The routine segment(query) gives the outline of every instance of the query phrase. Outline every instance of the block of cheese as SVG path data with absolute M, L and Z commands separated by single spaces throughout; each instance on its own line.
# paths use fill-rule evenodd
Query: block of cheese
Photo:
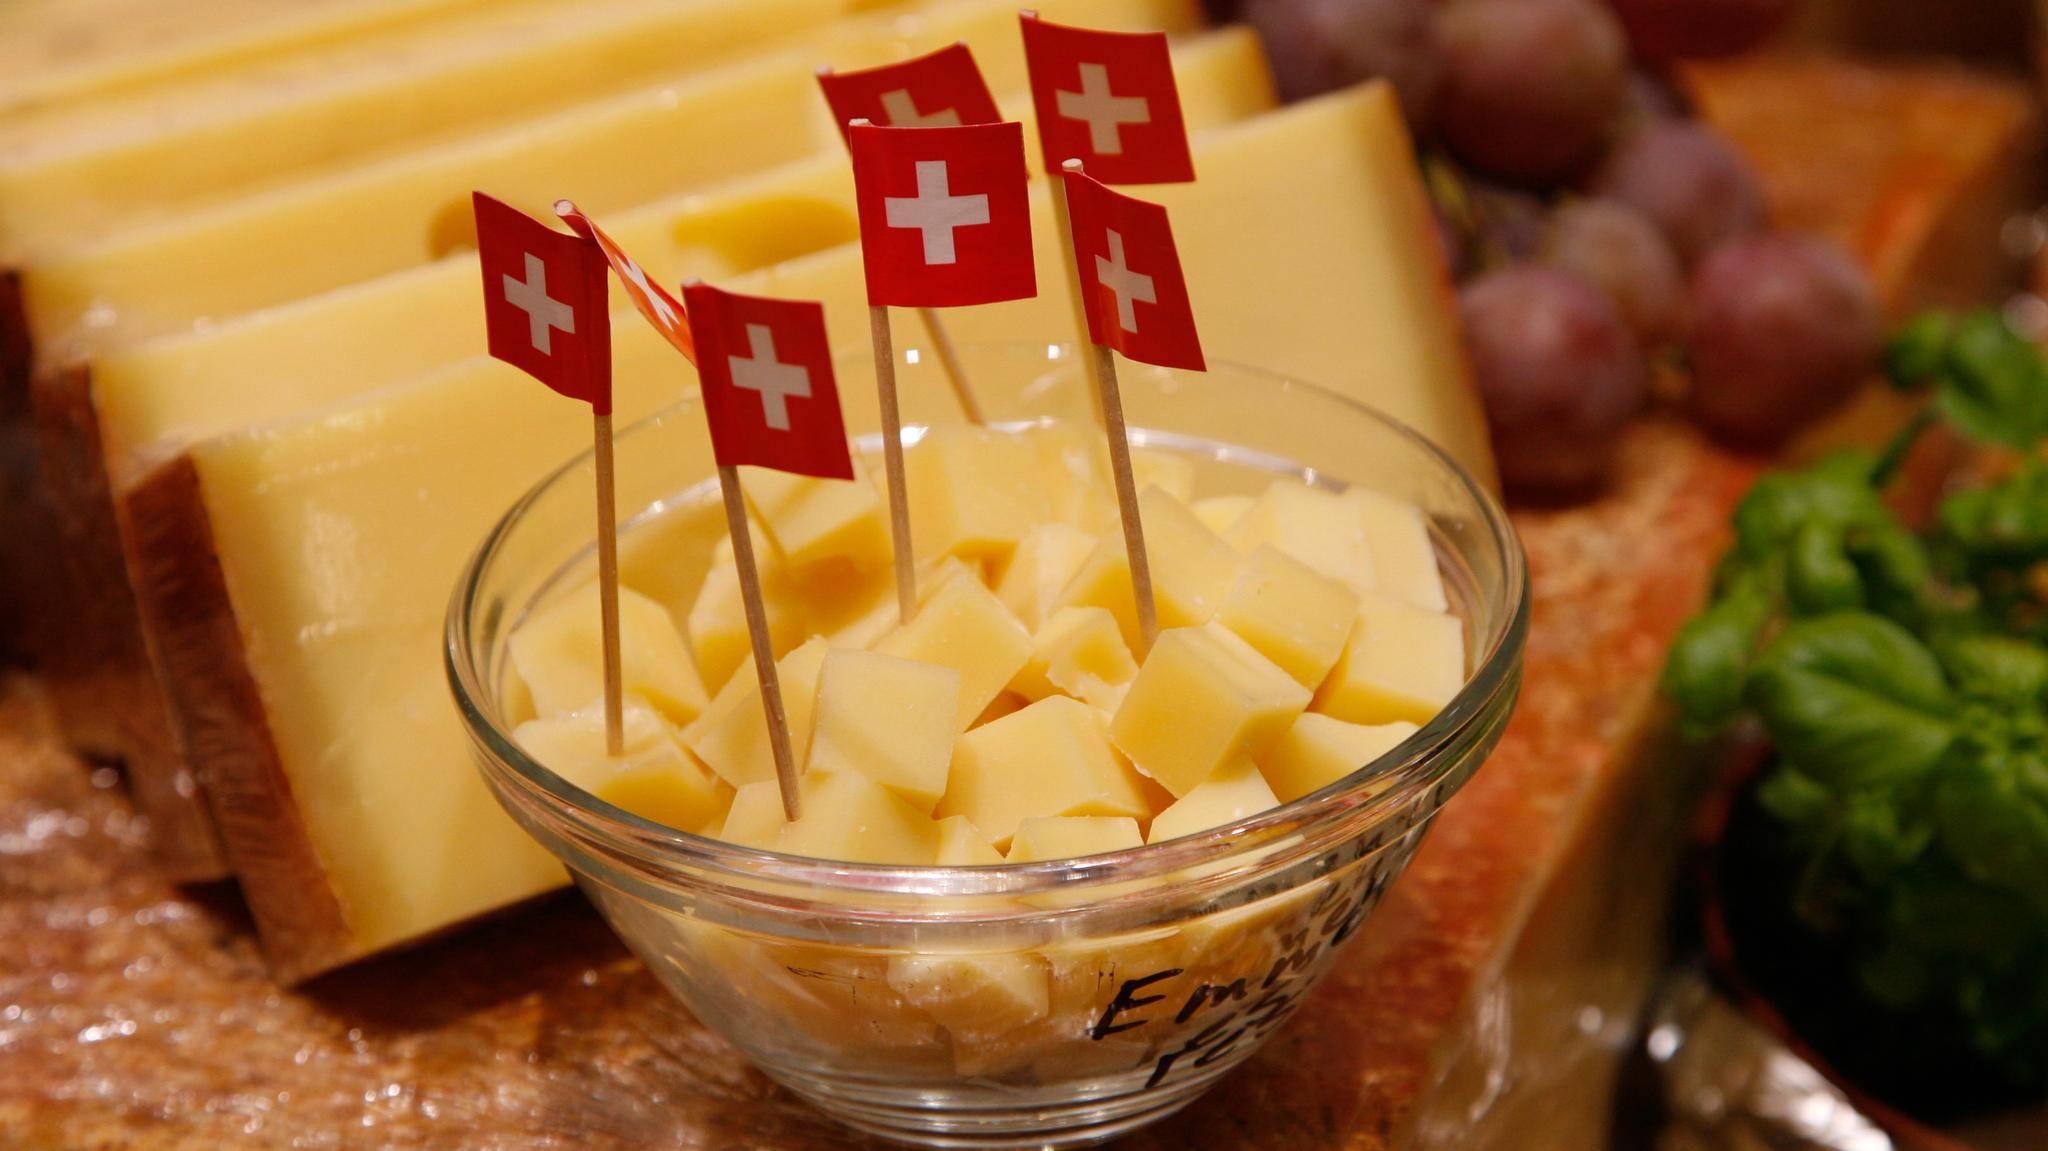
M 758 676 L 750 655 L 714 698 L 701 716 L 682 731 L 683 743 L 725 781 L 736 787 L 775 778 L 776 770 Z M 806 763 L 813 727 L 813 709 L 818 693 L 819 681 L 828 645 L 822 638 L 813 638 L 775 661 L 795 764 L 800 772 Z
M 1462 688 L 1467 670 L 1463 623 L 1457 616 L 1421 609 L 1405 601 L 1374 593 L 1364 593 L 1343 655 L 1315 695 L 1315 711 L 1360 724 L 1426 723 Z
M 1082 702 L 1054 696 L 964 733 L 955 746 L 948 791 L 934 812 L 941 820 L 954 815 L 966 816 L 998 849 L 1006 848 L 1021 821 L 1038 816 L 1093 815 L 1149 818 L 1151 810 L 1135 775 L 1109 743 L 1100 714 Z
M 837 650 L 825 654 L 816 689 L 809 760 L 812 770 L 855 770 L 893 791 L 923 813 L 930 814 L 945 791 L 957 723 L 961 676 L 957 670 L 872 652 Z
M 954 669 L 961 675 L 956 726 L 963 731 L 997 697 L 1031 658 L 1031 636 L 979 579 L 951 578 L 927 597 L 911 620 L 884 636 L 875 646 L 880 653 Z
M 1139 492 L 1138 502 L 1159 625 L 1164 628 L 1192 627 L 1211 620 L 1236 579 L 1240 559 L 1230 546 L 1208 529 L 1180 500 L 1153 485 Z M 1055 601 L 1058 607 L 1098 607 L 1108 610 L 1116 620 L 1131 651 L 1143 650 L 1127 547 L 1121 528 L 1113 526 Z
M 1378 725 L 1354 724 L 1315 712 L 1305 712 L 1258 761 L 1268 783 L 1280 802 L 1291 802 L 1339 781 L 1390 751 L 1418 729 L 1414 723 L 1401 721 Z
M 528 721 L 514 730 L 514 740 L 530 756 L 571 783 L 628 812 L 683 831 L 714 834 L 723 824 L 733 791 L 684 750 L 666 718 L 643 699 L 628 694 L 623 707 L 623 752 L 617 757 L 607 754 L 602 702 L 562 715 Z
M 1104 712 L 1113 712 L 1139 670 L 1113 614 L 1101 607 L 1071 607 L 1059 609 L 1033 636 L 1031 660 L 1012 682 L 1012 690 L 1033 701 L 1059 693 L 1076 698 Z
M 514 630 L 508 645 L 512 661 L 540 717 L 550 717 L 574 711 L 602 697 L 604 689 L 600 608 L 597 584 L 592 582 L 541 610 Z M 621 686 L 642 696 L 678 724 L 691 722 L 705 709 L 709 699 L 683 638 L 662 606 L 626 585 L 618 589 Z
M 55 251 L 115 230 L 309 172 L 355 166 L 427 142 L 516 122 L 563 104 L 621 92 L 663 78 L 750 44 L 831 21 L 858 9 L 853 0 L 605 0 L 565 7 L 536 0 L 512 0 L 429 21 L 401 21 L 285 54 L 172 78 L 145 87 L 23 108 L 0 123 L 0 252 Z
M 934 863 L 938 866 L 968 866 L 995 865 L 1004 862 L 1003 857 L 976 826 L 965 816 L 953 815 L 937 821 L 937 848 Z
M 1005 859 L 1009 864 L 1068 859 L 1135 848 L 1143 844 L 1137 820 L 1122 816 L 1040 816 L 1024 820 L 1017 828 Z
M 1247 558 L 1236 581 L 1220 604 L 1216 619 L 1311 690 L 1320 684 L 1342 653 L 1358 610 L 1358 596 L 1346 585 L 1321 574 L 1269 545 L 1261 545 Z
M 1058 597 L 1096 548 L 1097 537 L 1066 522 L 1055 520 L 1034 525 L 1020 540 L 993 587 L 998 597 L 1027 628 L 1036 631 L 1053 611 Z
M 1259 754 L 1280 738 L 1310 702 L 1310 692 L 1238 636 L 1218 624 L 1163 630 L 1110 723 L 1110 738 L 1141 772 L 1182 798 L 1218 771 Z
M 1274 807 L 1280 802 L 1255 763 L 1247 758 L 1218 771 L 1157 815 L 1148 829 L 1147 843 L 1158 843 L 1229 824 Z

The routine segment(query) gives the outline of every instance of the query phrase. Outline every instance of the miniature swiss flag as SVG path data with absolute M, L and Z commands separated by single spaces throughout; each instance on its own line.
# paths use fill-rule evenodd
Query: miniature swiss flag
M 846 134 L 851 120 L 864 119 L 883 127 L 946 127 L 999 122 L 1002 117 L 969 49 L 961 42 L 932 53 L 899 63 L 849 73 L 820 72 L 818 79 L 837 126 Z
M 1165 207 L 1122 195 L 1080 172 L 1063 172 L 1072 223 L 1074 253 L 1092 342 L 1115 349 L 1131 359 L 1162 366 L 1205 371 L 1205 363 Z
M 593 243 L 617 276 L 621 286 L 638 311 L 679 351 L 694 364 L 697 357 L 691 330 L 684 307 L 663 289 L 603 231 L 569 200 L 560 200 L 554 206 L 557 215 L 580 236 Z
M 598 415 L 611 413 L 611 355 L 605 260 L 594 244 L 579 236 L 562 233 L 479 191 L 472 195 L 483 281 L 489 354 L 523 370 L 561 394 L 590 403 Z
M 1011 122 L 951 127 L 903 128 L 857 125 L 849 133 L 870 305 L 959 306 L 1030 297 L 1036 288 L 1021 124 Z
M 700 384 L 716 457 L 719 466 L 757 465 L 820 478 L 854 479 L 834 376 L 822 304 L 734 294 L 703 284 L 688 284 L 683 290 L 697 342 Z
M 1108 32 L 1052 24 L 1027 11 L 1020 19 L 1043 157 L 1049 173 L 1057 174 L 1066 159 L 1081 159 L 1092 176 L 1111 185 L 1193 181 L 1195 175 L 1165 33 Z

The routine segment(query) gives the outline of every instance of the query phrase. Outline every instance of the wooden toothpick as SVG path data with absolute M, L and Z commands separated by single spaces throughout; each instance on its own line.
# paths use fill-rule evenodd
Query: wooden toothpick
M 986 420 L 968 381 L 966 369 L 941 315 L 935 307 L 919 307 L 919 313 L 929 333 L 945 374 L 967 420 L 977 427 L 986 427 Z
M 598 529 L 598 555 L 606 746 L 608 755 L 616 757 L 624 753 L 622 702 L 622 668 L 612 423 L 609 411 L 593 415 Z
M 871 333 L 883 429 L 883 451 L 889 499 L 890 520 L 899 609 L 899 622 L 907 624 L 916 611 L 917 600 L 900 415 L 889 309 L 884 305 L 872 305 L 870 309 Z
M 751 536 L 737 469 L 731 466 L 719 466 L 718 473 L 733 550 L 782 803 L 786 819 L 794 822 L 800 815 L 798 779 L 785 707 L 774 657 Z
M 1073 347 L 1078 351 L 1087 348 L 1091 343 L 1085 303 L 1083 296 L 1084 289 L 1075 255 L 1071 217 L 1064 180 L 1059 172 L 1049 173 L 1048 179 L 1060 242 L 1058 246 L 1067 272 L 1067 282 L 1074 287 L 1070 297 L 1071 312 L 1075 328 Z M 1092 387 L 1100 394 L 1099 370 L 1094 356 L 1082 355 L 1082 365 Z M 1082 162 L 1075 158 L 1062 162 L 1062 170 L 1082 171 Z

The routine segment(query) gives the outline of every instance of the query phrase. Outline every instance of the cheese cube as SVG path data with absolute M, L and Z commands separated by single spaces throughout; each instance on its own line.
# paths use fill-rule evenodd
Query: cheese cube
M 1295 478 L 1277 479 L 1260 495 L 1233 530 L 1229 542 L 1247 553 L 1263 544 L 1273 546 L 1324 575 L 1363 591 L 1376 587 L 1373 559 L 1358 505 L 1333 492 L 1308 487 Z
M 1219 535 L 1228 539 L 1254 502 L 1253 497 L 1242 495 L 1226 495 L 1197 500 L 1190 504 L 1190 508 L 1204 524 Z
M 1021 436 L 965 425 L 934 427 L 905 452 L 905 469 L 913 545 L 920 557 L 953 554 L 968 557 L 1006 556 L 1032 527 L 1049 516 L 1033 445 Z
M 1211 619 L 1233 583 L 1240 559 L 1230 546 L 1201 523 L 1181 501 L 1155 486 L 1140 491 L 1138 501 L 1159 624 L 1164 628 L 1196 626 Z M 1091 606 L 1106 608 L 1115 616 L 1131 651 L 1142 649 L 1126 544 L 1119 529 L 1103 536 L 1092 554 L 1058 597 L 1058 607 Z
M 1225 768 L 1194 788 L 1153 819 L 1146 842 L 1158 843 L 1225 825 L 1277 806 L 1280 802 L 1253 761 L 1244 760 Z
M 1080 1016 L 1091 1026 L 1126 981 L 1140 979 L 1183 966 L 1178 930 L 1172 928 L 1159 928 L 1108 937 L 1091 936 L 1046 947 L 1042 952 L 1050 965 L 1054 1009 L 1057 1013 Z
M 1047 962 L 1040 956 L 1031 954 L 948 955 L 916 954 L 893 957 L 888 963 L 887 982 L 898 994 L 952 1032 L 954 1037 L 999 1035 L 1046 1016 L 1050 997 Z
M 826 637 L 834 648 L 868 649 L 901 624 L 893 566 L 866 572 L 856 571 L 842 561 L 830 561 L 807 570 L 797 582 L 797 597 L 810 632 Z M 950 555 L 935 562 L 920 563 L 915 574 L 918 599 L 921 604 L 954 578 L 969 577 L 979 581 L 978 573 Z
M 1135 848 L 1143 844 L 1137 820 L 1122 816 L 1046 816 L 1024 819 L 1016 829 L 1006 856 L 1008 863 L 1062 860 Z
M 861 772 L 928 814 L 944 794 L 956 727 L 961 677 L 957 670 L 870 652 L 839 650 L 826 653 L 818 682 L 809 759 L 811 770 L 845 769 Z
M 1051 519 L 1093 534 L 1115 529 L 1116 517 L 1113 486 L 1106 448 L 1100 434 L 1077 422 L 1069 421 L 1032 427 L 1024 433 L 1033 445 L 1038 458 L 1040 479 Z
M 1414 723 L 1400 722 L 1377 725 L 1355 724 L 1310 711 L 1298 718 L 1287 734 L 1264 755 L 1259 763 L 1276 797 L 1282 802 L 1292 802 L 1345 778 L 1384 755 L 1418 729 Z
M 607 754 L 603 702 L 561 716 L 522 723 L 513 733 L 514 741 L 528 754 L 558 775 L 604 801 L 639 816 L 683 831 L 714 833 L 722 823 L 733 792 L 682 749 L 670 724 L 640 696 L 626 695 L 622 712 L 624 745 L 619 757 Z
M 1414 504 L 1362 488 L 1350 488 L 1342 496 L 1356 508 L 1372 555 L 1374 577 L 1378 590 L 1434 612 L 1448 611 L 1448 603 L 1435 551 L 1423 512 Z
M 1006 690 L 998 695 L 974 720 L 969 728 L 978 727 L 1021 710 L 1034 701 L 1016 692 Z
M 881 653 L 958 670 L 962 678 L 956 725 L 963 731 L 981 714 L 1027 662 L 1031 652 L 1030 634 L 978 579 L 952 578 L 932 593 L 909 623 L 886 635 L 875 647 Z
M 1184 455 L 1159 449 L 1135 448 L 1131 452 L 1131 463 L 1135 489 L 1141 492 L 1148 486 L 1157 487 L 1182 503 L 1192 501 L 1196 478 L 1196 465 L 1193 459 Z
M 785 823 L 775 781 L 769 780 L 739 789 L 721 837 L 741 845 L 819 859 L 860 863 L 931 866 L 937 854 L 937 826 L 923 813 L 858 771 L 808 771 L 799 779 L 799 819 Z
M 1216 619 L 1311 690 L 1320 684 L 1342 653 L 1358 609 L 1358 596 L 1345 585 L 1322 575 L 1270 545 L 1261 545 L 1248 559 L 1241 574 L 1220 608 Z
M 1097 546 L 1097 537 L 1068 523 L 1053 521 L 1034 526 L 1020 541 L 993 588 L 997 596 L 1027 629 L 1037 630 L 1052 612 L 1056 599 Z
M 604 690 L 601 617 L 597 584 L 593 582 L 547 606 L 523 623 L 509 638 L 511 660 L 530 693 L 537 714 L 543 717 L 563 715 L 602 697 Z M 622 585 L 619 590 L 621 678 L 622 689 L 639 693 L 677 722 L 688 722 L 702 712 L 709 699 L 682 637 L 675 630 L 668 612 L 658 603 Z
M 1365 593 L 1343 655 L 1316 695 L 1314 710 L 1355 723 L 1383 724 L 1401 721 L 1425 724 L 1459 691 L 1465 680 L 1464 627 L 1457 616 L 1425 610 L 1389 596 Z
M 1033 701 L 1062 692 L 1108 713 L 1115 710 L 1138 669 L 1112 613 L 1101 607 L 1071 607 L 1058 610 L 1033 637 L 1033 652 L 1029 663 L 1013 681 L 1012 688 Z
M 1151 815 L 1134 773 L 1112 748 L 1099 713 L 1077 700 L 1054 696 L 965 733 L 956 742 L 947 792 L 935 810 L 938 818 L 964 814 L 997 848 L 1005 848 L 1022 820 L 1041 816 L 1122 816 L 1134 819 Z
M 759 682 L 752 660 L 749 656 L 699 718 L 682 732 L 683 743 L 725 781 L 737 788 L 762 780 L 775 780 L 776 772 Z M 775 662 L 795 763 L 800 772 L 805 764 L 812 731 L 813 708 L 827 643 L 815 637 Z
M 976 826 L 965 816 L 954 815 L 937 821 L 937 847 L 935 865 L 945 867 L 996 865 L 1004 862 L 1003 857 Z
M 748 502 L 790 567 L 800 570 L 827 558 L 840 557 L 859 570 L 885 569 L 892 565 L 892 550 L 884 506 L 873 485 L 858 476 L 852 481 L 805 476 L 762 467 L 741 468 L 743 490 Z
M 1182 798 L 1220 769 L 1245 758 L 1255 758 L 1279 739 L 1309 703 L 1310 692 L 1228 629 L 1214 624 L 1163 631 L 1110 723 L 1110 737 L 1139 770 Z
M 688 640 L 703 682 L 713 693 L 724 687 L 751 652 L 751 643 L 730 539 L 721 541 L 710 569 L 688 615 Z M 802 642 L 808 633 L 802 598 L 780 557 L 767 544 L 765 533 L 755 532 L 754 539 L 763 603 L 772 650 L 778 658 Z

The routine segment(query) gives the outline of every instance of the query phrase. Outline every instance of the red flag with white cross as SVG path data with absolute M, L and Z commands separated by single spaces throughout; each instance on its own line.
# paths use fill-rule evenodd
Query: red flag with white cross
M 1165 33 L 1110 32 L 1052 24 L 1027 11 L 1021 17 L 1023 39 L 1044 162 L 1050 174 L 1057 174 L 1063 161 L 1078 158 L 1092 175 L 1108 185 L 1183 182 L 1196 178 Z
M 557 215 L 580 236 L 593 243 L 616 275 L 623 290 L 639 312 L 666 340 L 694 364 L 697 357 L 691 330 L 683 306 L 662 288 L 593 221 L 569 200 L 559 200 L 554 205 Z
M 697 343 L 700 385 L 718 465 L 722 466 L 756 465 L 821 478 L 854 479 L 835 380 L 823 309 L 819 303 L 734 294 L 702 283 L 686 284 L 684 295 Z
M 821 71 L 817 79 L 841 133 L 848 134 L 850 121 L 864 119 L 883 127 L 946 127 L 999 122 L 1002 116 L 966 44 L 960 43 L 903 62 L 852 72 Z
M 1204 359 L 1166 209 L 1160 205 L 1122 195 L 1082 172 L 1063 172 L 1071 217 L 1074 252 L 1091 342 L 1119 351 L 1131 359 L 1166 367 L 1205 370 Z
M 902 128 L 855 124 L 850 133 L 869 304 L 939 307 L 987 303 L 1033 296 L 1036 285 L 1021 124 L 1008 122 L 954 127 Z
M 590 403 L 598 416 L 611 413 L 611 354 L 605 259 L 594 243 L 582 237 L 558 231 L 479 191 L 472 196 L 483 282 L 489 354 L 524 371 L 563 395 Z

